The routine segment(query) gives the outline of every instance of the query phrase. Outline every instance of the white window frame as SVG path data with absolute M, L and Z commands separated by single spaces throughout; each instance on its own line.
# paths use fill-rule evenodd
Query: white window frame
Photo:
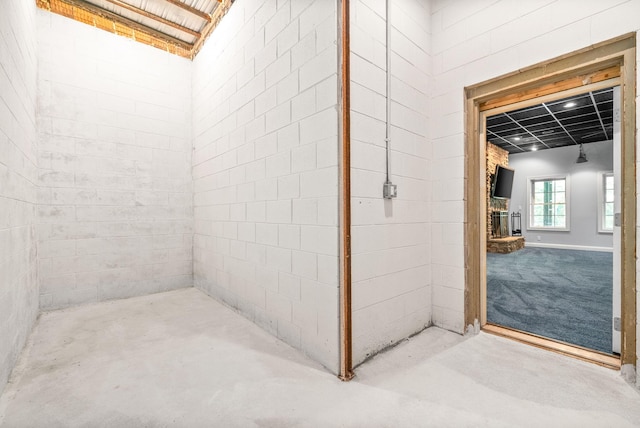
M 563 232 L 570 231 L 570 179 L 569 175 L 544 175 L 546 176 L 527 177 L 527 208 L 528 212 L 527 219 L 527 230 L 532 230 L 556 232 Z M 533 216 L 532 201 L 532 197 L 533 183 L 538 181 L 553 180 L 558 180 L 562 178 L 565 182 L 565 215 L 566 219 L 565 223 L 565 227 L 547 227 L 533 226 L 532 223 Z
M 614 171 L 602 171 L 597 173 L 597 195 L 598 213 L 597 217 L 598 227 L 598 233 L 613 234 L 613 227 L 610 229 L 604 229 L 605 209 L 605 177 L 609 176 L 614 177 Z M 615 186 L 614 188 L 614 199 L 615 197 Z M 615 178 L 614 180 L 614 187 L 615 185 Z

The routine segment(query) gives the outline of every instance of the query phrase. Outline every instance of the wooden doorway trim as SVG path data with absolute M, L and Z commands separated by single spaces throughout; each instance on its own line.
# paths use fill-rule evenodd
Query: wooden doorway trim
M 488 323 L 483 328 L 484 332 L 518 341 L 526 344 L 585 361 L 591 362 L 611 369 L 620 369 L 620 358 L 589 349 L 546 338 L 534 334 Z
M 480 116 L 481 110 L 510 104 L 548 94 L 550 90 L 557 92 L 584 86 L 619 75 L 621 81 L 622 141 L 622 217 L 621 270 L 622 324 L 621 365 L 636 365 L 636 322 L 637 316 L 636 297 L 636 178 L 635 174 L 636 116 L 635 98 L 636 94 L 636 33 L 630 33 L 614 39 L 522 69 L 494 79 L 465 88 L 465 243 L 465 325 L 478 330 L 481 326 L 481 276 L 484 271 L 482 264 L 483 242 L 485 220 L 482 214 L 485 201 L 481 193 L 484 168 L 481 157 L 484 152 L 480 144 L 480 134 L 482 127 Z

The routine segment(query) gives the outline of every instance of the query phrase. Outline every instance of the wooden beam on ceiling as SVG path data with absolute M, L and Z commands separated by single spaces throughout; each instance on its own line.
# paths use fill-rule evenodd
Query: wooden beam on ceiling
M 88 24 L 112 33 L 126 37 L 187 58 L 193 59 L 201 49 L 206 39 L 217 26 L 222 18 L 228 11 L 235 0 L 209 0 L 217 5 L 212 14 L 201 13 L 209 17 L 208 22 L 200 33 L 183 27 L 187 33 L 191 34 L 197 39 L 193 42 L 188 42 L 159 30 L 113 12 L 86 0 L 35 0 L 38 7 Z M 179 0 L 165 0 L 172 4 L 180 3 L 187 8 L 198 10 L 183 3 Z M 123 7 L 121 0 L 105 0 L 115 5 Z M 154 14 L 150 19 L 160 22 Z M 133 6 L 127 5 L 126 9 L 132 10 Z M 145 10 L 142 15 L 151 14 Z M 172 23 L 174 28 L 178 24 Z
M 119 24 L 152 36 L 186 50 L 191 51 L 194 45 L 152 28 L 145 25 L 124 17 L 83 0 L 56 0 L 60 3 L 69 5 L 112 21 Z M 50 10 L 49 0 L 41 1 L 43 8 Z
M 151 13 L 147 11 L 128 4 L 120 0 L 104 0 L 114 5 L 133 12 L 140 15 L 153 20 L 162 24 L 169 26 L 194 37 L 197 39 L 202 35 L 198 32 L 157 15 Z
M 178 0 L 165 0 L 165 1 L 182 9 L 209 22 L 213 21 L 211 15 L 204 12 L 191 6 L 185 4 Z
M 195 42 L 192 52 L 192 58 L 194 58 L 200 50 L 206 40 L 222 18 L 227 12 L 234 0 L 216 0 L 220 3 L 213 12 L 212 15 L 212 20 L 205 27 L 202 31 L 202 36 Z

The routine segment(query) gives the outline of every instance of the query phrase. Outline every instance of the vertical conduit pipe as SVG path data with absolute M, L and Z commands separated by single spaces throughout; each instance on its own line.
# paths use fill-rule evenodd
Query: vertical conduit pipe
M 391 106 L 390 90 L 391 81 L 390 64 L 390 0 L 385 0 L 386 26 L 386 40 L 385 44 L 386 54 L 386 131 L 385 136 L 386 158 L 386 183 L 391 184 L 389 169 L 390 157 L 390 104 Z
M 386 164 L 386 178 L 383 187 L 383 198 L 390 199 L 397 197 L 397 185 L 394 185 L 390 180 L 390 134 L 391 102 L 390 89 L 391 91 L 391 71 L 390 66 L 391 62 L 390 55 L 391 22 L 390 17 L 390 0 L 385 0 L 386 26 L 385 36 L 386 40 L 385 44 L 386 66 L 386 121 L 385 142 Z
M 340 305 L 340 369 L 339 378 L 344 381 L 348 381 L 353 378 L 352 355 L 352 315 L 351 292 L 351 193 L 350 170 L 351 166 L 350 157 L 350 75 L 349 0 L 341 0 L 340 4 L 341 34 L 340 52 L 341 68 L 341 126 L 342 130 L 341 153 L 341 204 L 340 211 L 341 225 L 340 229 L 341 239 Z

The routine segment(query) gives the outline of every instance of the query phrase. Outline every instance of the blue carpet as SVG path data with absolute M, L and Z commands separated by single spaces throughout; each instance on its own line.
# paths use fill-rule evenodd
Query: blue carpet
M 487 318 L 489 322 L 611 354 L 612 284 L 612 253 L 541 248 L 527 248 L 508 254 L 487 253 Z

